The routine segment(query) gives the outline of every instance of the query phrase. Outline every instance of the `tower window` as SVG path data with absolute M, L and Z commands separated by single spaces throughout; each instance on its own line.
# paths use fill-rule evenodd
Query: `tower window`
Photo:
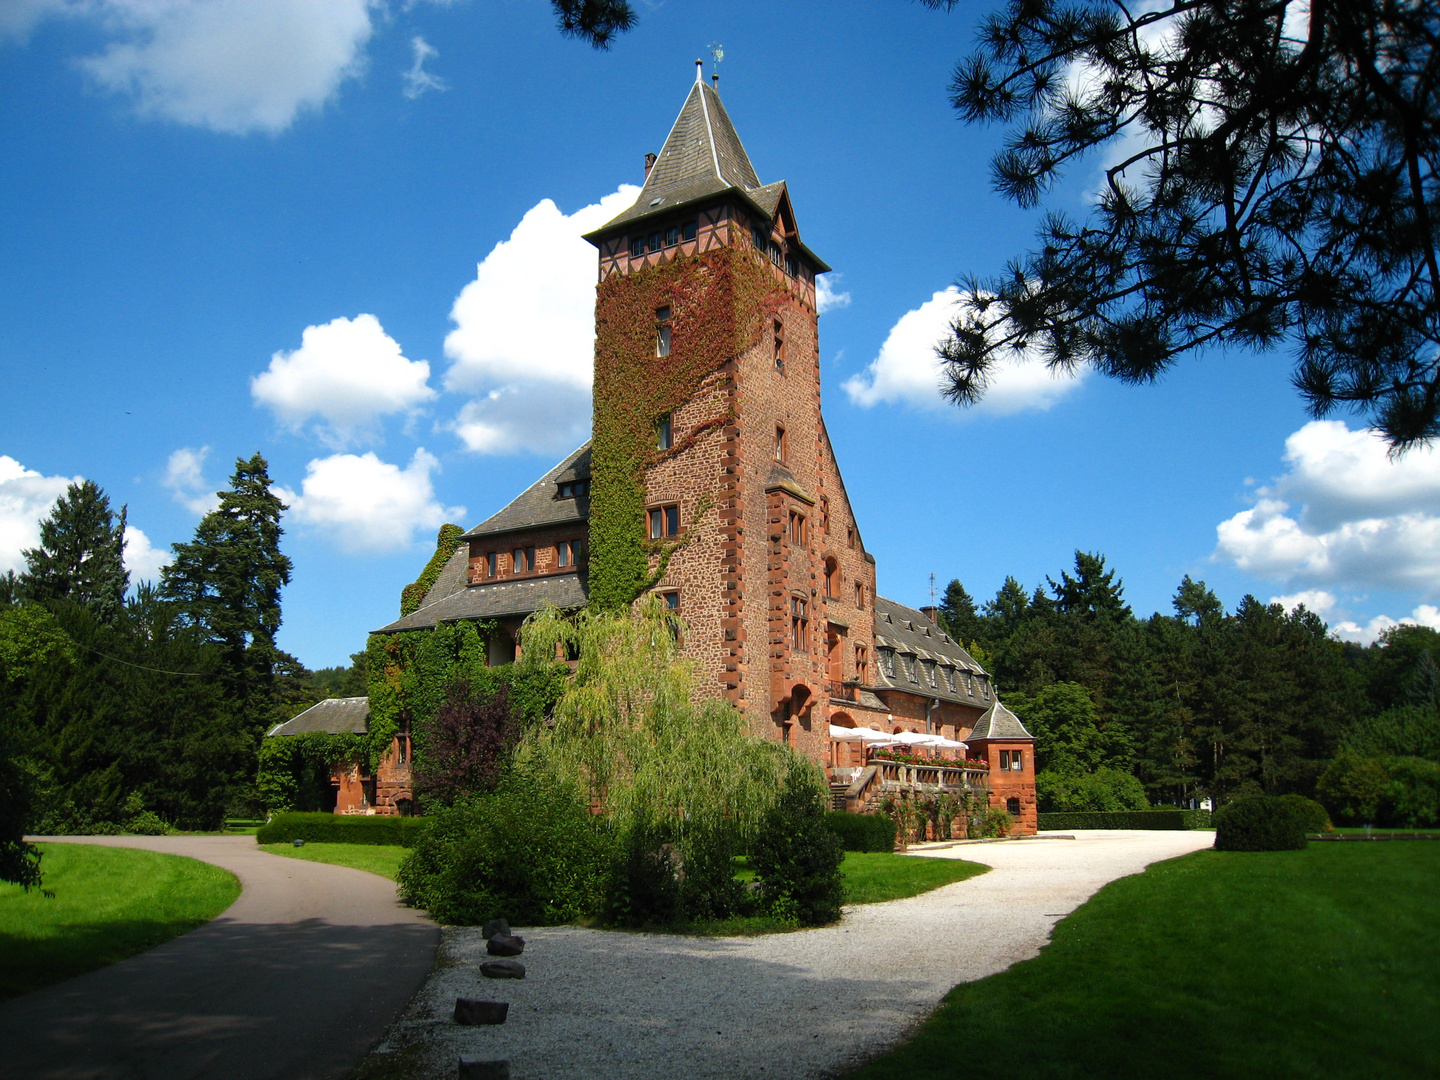
M 784 428 L 777 426 L 776 430 L 775 439 L 774 456 L 776 461 L 784 464 L 787 459 L 786 433 Z
M 791 541 L 798 545 L 806 544 L 806 522 L 804 516 L 792 511 L 789 516 L 790 533 Z
M 834 599 L 838 596 L 839 570 L 835 558 L 827 558 L 824 567 L 824 574 L 825 594 L 828 599 Z
M 792 649 L 796 652 L 807 652 L 808 630 L 808 608 L 807 601 L 798 597 L 792 597 Z
M 853 526 L 847 526 L 847 546 L 852 549 L 855 547 L 855 534 Z
M 785 365 L 785 351 L 784 328 L 782 321 L 776 318 L 773 324 L 773 346 L 775 367 L 783 372 Z
M 664 357 L 670 355 L 671 343 L 671 309 L 668 305 L 657 308 L 655 313 L 657 329 L 656 340 L 656 357 Z
M 630 248 L 630 254 L 632 258 L 639 258 L 644 256 L 646 252 L 645 240 L 643 236 L 632 237 Z
M 650 539 L 654 540 L 678 535 L 679 529 L 678 504 L 651 508 L 648 512 L 648 530 Z
M 862 645 L 857 645 L 855 649 L 855 659 L 856 677 L 859 682 L 863 684 L 868 682 L 868 660 L 866 648 Z
M 857 581 L 854 586 L 855 604 L 856 609 L 864 610 L 864 587 L 862 583 Z
M 785 262 L 787 274 L 792 277 L 799 277 L 799 267 L 798 260 L 792 255 L 787 255 Z
M 684 241 L 692 241 L 696 239 L 697 233 L 697 223 L 693 220 L 685 223 L 682 227 L 682 235 Z
M 664 450 L 672 449 L 672 421 L 670 415 L 666 415 L 657 422 L 657 445 L 659 449 Z

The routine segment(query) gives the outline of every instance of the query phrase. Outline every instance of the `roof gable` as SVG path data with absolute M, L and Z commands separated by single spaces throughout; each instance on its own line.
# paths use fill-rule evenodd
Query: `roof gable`
M 470 539 L 532 527 L 585 521 L 588 517 L 590 497 L 558 498 L 558 485 L 564 481 L 584 479 L 590 476 L 590 444 L 588 440 L 498 512 L 465 533 L 463 539 Z
M 967 742 L 991 740 L 1033 740 L 1033 736 L 1025 728 L 1017 716 L 1000 702 L 996 702 L 977 722 L 971 733 L 965 737 Z

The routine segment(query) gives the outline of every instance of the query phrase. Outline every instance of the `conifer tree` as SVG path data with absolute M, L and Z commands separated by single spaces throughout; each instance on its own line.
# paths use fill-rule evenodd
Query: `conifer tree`
M 120 615 L 130 580 L 123 562 L 125 511 L 123 506 L 118 517 L 111 509 L 107 494 L 91 480 L 70 484 L 40 526 L 40 545 L 23 553 L 28 567 L 18 580 L 18 590 L 23 598 L 35 602 L 72 601 L 88 607 L 102 623 L 113 623 Z
M 219 492 L 220 505 L 199 522 L 192 543 L 174 544 L 174 562 L 162 571 L 162 595 L 178 603 L 186 618 L 223 649 L 228 695 L 243 707 L 248 724 L 263 727 L 274 694 L 276 671 L 292 660 L 274 644 L 281 622 L 281 589 L 290 582 L 292 563 L 280 550 L 280 516 L 287 508 L 271 490 L 267 461 L 258 453 L 248 460 L 238 459 L 229 490 Z
M 953 579 L 948 585 L 939 606 L 939 625 L 953 639 L 964 646 L 981 638 L 983 629 L 974 601 L 958 579 Z

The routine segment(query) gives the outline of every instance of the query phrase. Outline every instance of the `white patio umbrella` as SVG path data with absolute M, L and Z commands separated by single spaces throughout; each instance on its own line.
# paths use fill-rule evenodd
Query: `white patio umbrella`
M 875 745 L 893 745 L 896 739 L 875 729 L 861 727 L 851 728 L 843 727 L 832 724 L 829 727 L 831 740 L 841 742 L 859 742 Z

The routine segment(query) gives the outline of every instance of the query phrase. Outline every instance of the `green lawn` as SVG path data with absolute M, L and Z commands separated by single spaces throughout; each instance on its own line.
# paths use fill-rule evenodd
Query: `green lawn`
M 1014 1080 L 1115 1076 L 1213 1080 L 1235 1077 L 1440 1077 L 1440 908 L 1440 842 L 1311 845 L 1304 851 L 1268 853 L 1197 852 L 1112 883 L 1060 924 L 1042 955 L 998 975 L 953 989 L 940 1009 L 907 1044 L 853 1073 L 850 1080 L 916 1080 L 957 1076 Z
M 55 894 L 50 899 L 34 888 L 28 894 L 15 885 L 0 884 L 0 999 L 12 997 L 106 965 L 158 945 L 209 921 L 230 906 L 241 892 L 237 878 L 223 869 L 188 858 L 133 849 L 77 844 L 40 843 L 45 889 Z
M 845 902 L 851 904 L 868 904 L 909 897 L 986 872 L 990 867 L 957 859 L 877 853 L 847 852 L 842 867 L 845 878 Z
M 410 849 L 396 845 L 357 844 L 349 843 L 308 843 L 298 848 L 290 844 L 272 844 L 260 845 L 261 850 L 276 855 L 356 868 L 395 880 L 401 861 Z

